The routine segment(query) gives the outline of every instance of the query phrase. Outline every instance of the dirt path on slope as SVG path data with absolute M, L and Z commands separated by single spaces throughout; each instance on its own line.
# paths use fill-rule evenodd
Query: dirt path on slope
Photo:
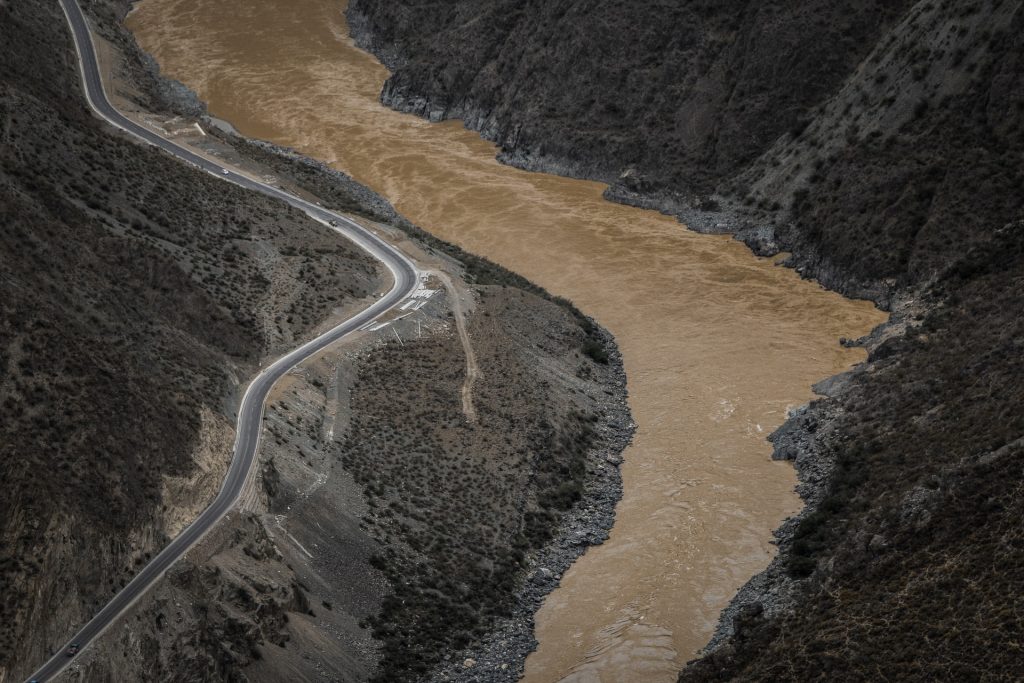
M 482 374 L 479 368 L 469 335 L 466 320 L 466 312 L 463 307 L 463 296 L 473 296 L 465 291 L 459 291 L 446 273 L 436 272 L 431 273 L 442 281 L 451 298 L 451 307 L 459 337 L 465 353 L 466 363 L 466 377 L 461 390 L 461 395 L 463 411 L 468 421 L 475 423 L 477 418 L 472 395 L 473 387 L 478 378 L 482 378 Z

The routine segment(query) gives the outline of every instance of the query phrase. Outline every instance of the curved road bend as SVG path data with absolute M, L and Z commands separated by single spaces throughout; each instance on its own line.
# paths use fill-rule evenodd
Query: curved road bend
M 249 384 L 239 408 L 233 457 L 220 492 L 210 506 L 153 559 L 78 632 L 31 676 L 30 680 L 47 681 L 59 674 L 74 659 L 64 655 L 68 645 L 76 642 L 83 650 L 113 623 L 210 529 L 227 513 L 237 500 L 255 461 L 260 436 L 264 402 L 274 383 L 296 365 L 389 310 L 411 294 L 417 286 L 418 272 L 414 264 L 401 252 L 347 218 L 270 186 L 230 171 L 225 175 L 221 166 L 131 121 L 114 108 L 106 98 L 87 21 L 75 0 L 60 0 L 72 32 L 79 60 L 85 94 L 92 109 L 110 124 L 208 172 L 241 186 L 284 201 L 325 224 L 336 223 L 334 229 L 384 263 L 394 276 L 394 285 L 382 298 L 339 325 L 272 363 Z

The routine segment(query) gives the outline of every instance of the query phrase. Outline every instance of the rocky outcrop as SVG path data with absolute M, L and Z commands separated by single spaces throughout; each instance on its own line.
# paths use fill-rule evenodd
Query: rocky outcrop
M 672 212 L 690 226 L 734 232 L 760 252 L 791 251 L 791 264 L 839 291 L 887 305 L 896 290 L 928 279 L 967 244 L 986 239 L 1021 210 L 1021 170 L 1012 161 L 1021 149 L 1019 106 L 1022 10 L 1019 2 L 930 3 L 818 2 L 789 7 L 748 3 L 663 3 L 451 2 L 429 5 L 353 0 L 347 14 L 354 37 L 395 71 L 381 94 L 385 104 L 435 120 L 457 118 L 501 146 L 500 160 L 526 168 L 610 182 L 609 198 Z M 726 206 L 728 219 L 702 217 L 701 209 Z
M 807 509 L 777 530 L 779 554 L 769 569 L 744 586 L 726 611 L 705 656 L 683 671 L 680 681 L 829 677 L 860 678 L 879 674 L 897 679 L 960 680 L 965 676 L 997 679 L 1015 676 L 1011 643 L 1001 635 L 1019 629 L 1023 576 L 1015 569 L 1022 556 L 1018 530 L 1009 521 L 1024 504 L 1018 484 L 1024 422 L 1007 418 L 1021 402 L 1020 322 L 1006 318 L 1005 311 L 1023 303 L 1017 283 L 1024 272 L 1024 225 L 1018 222 L 996 232 L 996 244 L 974 249 L 943 272 L 922 300 L 902 302 L 888 331 L 865 341 L 871 350 L 870 363 L 827 389 L 829 397 L 800 410 L 773 437 L 777 456 L 795 461 Z M 985 368 L 985 383 L 977 381 L 980 366 Z

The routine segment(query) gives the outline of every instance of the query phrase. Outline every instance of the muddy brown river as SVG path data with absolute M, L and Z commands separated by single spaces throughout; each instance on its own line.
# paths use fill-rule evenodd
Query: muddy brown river
M 810 385 L 862 359 L 862 352 L 839 347 L 839 336 L 857 337 L 884 319 L 869 303 L 845 300 L 767 259 L 758 259 L 731 237 L 695 235 L 669 217 L 603 201 L 601 184 L 520 171 L 495 162 L 495 148 L 455 122 L 434 124 L 384 108 L 377 102 L 387 69 L 352 44 L 343 15 L 344 3 L 334 0 L 143 0 L 129 18 L 130 27 L 167 73 L 194 88 L 216 116 L 231 122 L 243 134 L 283 144 L 328 162 L 384 195 L 409 219 L 441 237 L 498 262 L 574 302 L 615 334 L 624 356 L 637 432 L 622 469 L 625 492 L 609 542 L 590 550 L 566 575 L 537 616 L 538 651 L 528 659 L 526 681 L 668 682 L 707 641 L 721 610 L 746 579 L 766 566 L 773 553 L 772 530 L 799 508 L 792 465 L 772 462 L 766 436 L 785 419 L 787 409 L 811 399 Z

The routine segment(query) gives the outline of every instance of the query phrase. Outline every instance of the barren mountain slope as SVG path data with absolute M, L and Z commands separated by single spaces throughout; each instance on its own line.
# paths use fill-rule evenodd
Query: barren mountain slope
M 479 647 L 483 634 L 519 639 L 506 660 L 520 662 L 530 642 L 529 616 L 553 578 L 529 580 L 540 557 L 559 572 L 590 543 L 602 541 L 619 493 L 618 467 L 604 458 L 621 450 L 630 433 L 621 365 L 610 337 L 566 302 L 554 299 L 520 277 L 430 237 L 402 219 L 380 197 L 316 163 L 210 129 L 208 145 L 337 210 L 354 211 L 393 236 L 453 283 L 410 318 L 347 347 L 331 350 L 283 380 L 268 409 L 260 476 L 239 507 L 152 592 L 72 665 L 85 680 L 316 680 L 412 679 L 461 647 Z M 340 307 L 358 305 L 386 285 L 376 263 L 333 233 L 285 206 L 190 169 L 155 150 L 132 142 L 91 116 L 79 90 L 77 62 L 58 4 L 0 4 L 0 201 L 5 227 L 0 243 L 1 470 L 4 484 L 1 559 L 4 593 L 0 678 L 26 675 L 215 495 L 230 456 L 237 391 L 265 358 L 293 347 Z M 159 79 L 119 23 L 125 2 L 82 3 L 111 48 L 116 93 L 164 121 L 172 109 L 190 129 L 202 106 L 178 85 Z M 472 344 L 481 376 L 466 390 L 466 343 Z M 453 317 L 468 311 L 464 335 L 456 335 Z M 464 604 L 452 619 L 452 601 Z
M 457 117 L 500 143 L 508 163 L 612 181 L 609 197 L 673 212 L 697 230 L 733 230 L 761 253 L 789 250 L 799 271 L 847 294 L 869 297 L 894 312 L 890 327 L 863 341 L 871 360 L 852 375 L 822 384 L 829 398 L 814 402 L 773 435 L 777 457 L 795 460 L 809 508 L 779 529 L 780 555 L 768 570 L 748 583 L 725 613 L 709 654 L 683 672 L 682 680 L 804 680 L 822 675 L 837 679 L 997 680 L 1014 678 L 1024 579 L 1019 573 L 1021 545 L 1013 521 L 1020 506 L 1021 370 L 1024 179 L 1024 4 L 1009 0 L 872 3 L 631 3 L 384 2 L 352 0 L 348 15 L 356 37 L 396 71 L 381 96 L 387 104 L 434 118 Z
M 504 159 L 512 164 L 610 181 L 612 197 L 676 212 L 697 229 L 748 228 L 740 233 L 759 249 L 796 251 L 795 262 L 833 288 L 887 302 L 895 286 L 921 281 L 958 253 L 963 243 L 983 239 L 1022 209 L 1024 174 L 1017 160 L 1021 151 L 1022 7 L 1013 0 L 830 3 L 665 2 L 389 2 L 353 0 L 347 13 L 356 38 L 395 70 L 382 95 L 386 104 L 436 119 L 459 118 L 501 145 Z M 695 215 L 689 207 L 713 209 L 735 203 L 741 214 Z
M 582 332 L 565 309 L 518 289 L 486 286 L 468 289 L 474 301 L 468 330 L 482 373 L 473 387 L 476 420 L 466 419 L 461 400 L 466 358 L 450 317 L 451 295 L 438 295 L 414 317 L 328 353 L 287 378 L 268 408 L 259 490 L 216 534 L 212 535 L 82 661 L 86 680 L 104 681 L 117 676 L 191 677 L 202 680 L 275 680 L 417 681 L 446 661 L 480 660 L 490 671 L 504 664 L 511 676 L 531 644 L 530 618 L 540 596 L 555 584 L 554 575 L 589 544 L 603 540 L 618 492 L 618 469 L 605 458 L 621 447 L 626 418 L 621 398 L 604 392 L 618 377 L 615 367 L 593 362 L 579 351 Z
M 4 493 L 0 498 L 0 569 L 4 591 L 0 636 L 0 672 L 15 664 L 21 674 L 130 576 L 135 566 L 166 541 L 168 510 L 200 506 L 209 488 L 168 496 L 165 477 L 189 477 L 204 438 L 229 433 L 236 386 L 255 370 L 258 357 L 290 346 L 336 306 L 376 290 L 380 283 L 376 264 L 329 231 L 280 205 L 186 168 L 154 150 L 127 141 L 90 115 L 78 87 L 78 71 L 62 13 L 55 2 L 0 5 L 0 199 L 0 378 L 0 464 Z
M 923 294 L 924 313 L 906 320 L 907 328 L 874 348 L 868 368 L 853 377 L 834 401 L 818 401 L 775 436 L 777 456 L 794 458 L 814 507 L 783 531 L 780 557 L 751 590 L 741 592 L 723 627 L 736 633 L 722 647 L 684 672 L 681 680 L 805 680 L 819 676 L 839 680 L 884 678 L 898 680 L 1013 680 L 1019 671 L 1016 635 L 1024 626 L 1024 546 L 1019 519 L 1024 500 L 1022 463 L 1024 428 L 1024 327 L 1018 313 L 1024 306 L 1024 223 L 1003 227 L 993 244 L 972 249 Z

